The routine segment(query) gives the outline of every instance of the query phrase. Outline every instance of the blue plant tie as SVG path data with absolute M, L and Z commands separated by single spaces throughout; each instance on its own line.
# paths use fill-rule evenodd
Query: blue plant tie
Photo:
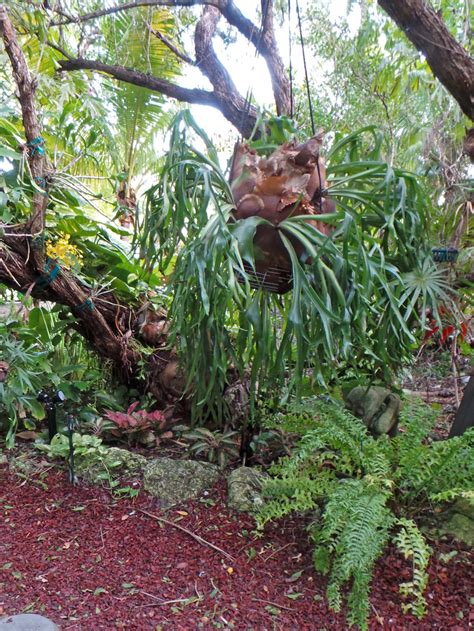
M 48 194 L 47 189 L 46 191 L 47 183 L 46 179 L 42 177 L 37 176 L 35 177 L 34 178 L 35 182 L 37 183 L 40 188 L 44 189 L 43 191 L 43 195 L 47 196 Z
M 60 266 L 56 261 L 51 259 L 48 257 L 45 264 L 44 273 L 40 276 L 36 282 L 36 286 L 40 288 L 44 288 L 51 284 L 58 275 L 60 270 Z
M 27 145 L 30 150 L 31 156 L 40 155 L 44 155 L 45 151 L 43 146 L 45 142 L 43 138 L 40 135 L 27 143 Z
M 85 312 L 87 308 L 88 309 L 92 312 L 94 309 L 94 305 L 91 299 L 87 298 L 84 302 L 77 307 L 80 312 Z

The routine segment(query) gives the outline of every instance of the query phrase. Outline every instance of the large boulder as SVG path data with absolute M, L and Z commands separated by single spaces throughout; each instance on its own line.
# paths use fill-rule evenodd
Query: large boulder
M 116 477 L 127 476 L 135 477 L 140 476 L 145 468 L 148 461 L 144 456 L 120 448 L 112 447 L 107 450 L 106 455 L 103 460 L 91 463 L 83 459 L 77 458 L 75 464 L 75 472 L 78 477 L 92 484 L 98 484 L 102 483 L 110 476 Z
M 228 479 L 228 507 L 233 510 L 241 512 L 255 512 L 263 506 L 264 502 L 262 491 L 263 484 L 268 477 L 268 475 L 249 467 L 240 467 L 232 472 Z
M 186 460 L 181 461 L 164 457 L 151 460 L 144 470 L 144 489 L 152 495 L 160 500 L 162 507 L 166 509 L 174 505 L 199 496 L 205 491 L 211 489 L 219 477 L 219 468 L 212 464 Z

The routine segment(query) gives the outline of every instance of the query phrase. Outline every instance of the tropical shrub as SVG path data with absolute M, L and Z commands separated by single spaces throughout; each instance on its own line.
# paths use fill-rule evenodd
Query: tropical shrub
M 27 429 L 33 430 L 45 415 L 43 407 L 36 398 L 40 390 L 47 389 L 61 390 L 65 395 L 69 406 L 77 407 L 78 418 L 85 420 L 95 413 L 103 405 L 100 393 L 110 390 L 111 376 L 107 362 L 99 361 L 97 356 L 86 349 L 83 338 L 73 329 L 74 319 L 59 308 L 32 307 L 27 300 L 23 311 L 25 320 L 14 316 L 4 318 L 0 323 L 0 360 L 8 365 L 8 370 L 0 384 L 0 420 L 6 431 L 7 446 L 13 446 L 16 431 L 21 421 Z M 107 401 L 108 407 L 112 404 L 110 397 Z
M 375 439 L 368 434 L 363 423 L 337 404 L 313 399 L 305 401 L 306 415 L 301 417 L 293 411 L 273 418 L 269 424 L 299 432 L 303 436 L 291 456 L 282 459 L 270 469 L 274 477 L 264 486 L 268 501 L 256 517 L 260 530 L 269 521 L 292 513 L 323 508 L 322 517 L 311 524 L 310 532 L 314 545 L 314 563 L 316 570 L 329 574 L 327 593 L 329 605 L 338 612 L 341 608 L 344 588 L 348 587 L 348 622 L 366 629 L 369 610 L 369 593 L 374 564 L 391 540 L 405 556 L 413 559 L 413 579 L 400 585 L 401 594 L 407 598 L 404 609 L 421 618 L 427 605 L 423 593 L 426 586 L 430 549 L 412 516 L 439 502 L 449 501 L 457 497 L 474 498 L 474 460 L 471 455 L 474 444 L 474 430 L 470 430 L 461 437 L 429 443 L 428 436 L 435 422 L 434 411 L 416 401 L 409 401 L 401 415 L 402 432 L 394 440 L 387 437 Z

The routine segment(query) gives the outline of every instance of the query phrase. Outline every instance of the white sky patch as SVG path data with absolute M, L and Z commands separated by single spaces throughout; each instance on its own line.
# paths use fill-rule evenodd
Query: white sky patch
M 245 97 L 250 91 L 254 103 L 260 108 L 266 108 L 270 111 L 274 111 L 274 101 L 270 75 L 265 62 L 261 56 L 255 54 L 255 47 L 246 40 L 241 34 L 237 33 L 235 42 L 226 48 L 219 38 L 214 38 L 214 45 L 219 58 L 226 67 L 240 94 Z M 292 0 L 291 26 L 286 17 L 284 23 L 280 28 L 277 17 L 275 21 L 276 36 L 280 52 L 286 67 L 289 68 L 289 31 L 292 35 L 292 48 L 291 52 L 294 84 L 299 85 L 304 81 L 304 70 L 296 10 L 296 1 Z M 229 151 L 240 135 L 218 110 L 209 106 L 191 105 L 191 111 L 198 124 L 205 129 L 220 150 Z M 347 0 L 315 0 L 317 4 L 328 9 L 332 20 L 336 21 L 347 13 Z M 250 6 L 256 7 L 260 4 L 253 0 L 240 0 L 235 3 L 245 16 L 258 23 L 259 19 L 256 10 L 249 11 Z M 191 68 L 186 73 L 186 86 L 203 86 L 202 74 L 196 68 Z M 356 31 L 360 22 L 360 10 L 356 5 L 349 15 L 348 20 L 352 32 Z M 308 70 L 311 79 L 312 68 L 322 66 L 311 53 L 309 46 L 305 46 L 305 51 Z M 303 32 L 305 34 L 304 18 L 307 8 L 313 0 L 299 0 Z

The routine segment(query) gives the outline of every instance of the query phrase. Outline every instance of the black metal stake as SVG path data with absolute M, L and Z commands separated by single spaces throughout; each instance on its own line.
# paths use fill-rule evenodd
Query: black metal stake
M 74 485 L 76 483 L 76 479 L 74 465 L 74 447 L 73 443 L 74 421 L 74 416 L 71 414 L 67 414 L 67 424 L 69 444 L 69 479 L 70 483 Z
M 65 402 L 66 397 L 62 391 L 58 391 L 51 395 L 47 390 L 43 390 L 38 393 L 37 398 L 38 401 L 44 404 L 48 426 L 48 431 L 49 443 L 57 433 L 56 404 Z

